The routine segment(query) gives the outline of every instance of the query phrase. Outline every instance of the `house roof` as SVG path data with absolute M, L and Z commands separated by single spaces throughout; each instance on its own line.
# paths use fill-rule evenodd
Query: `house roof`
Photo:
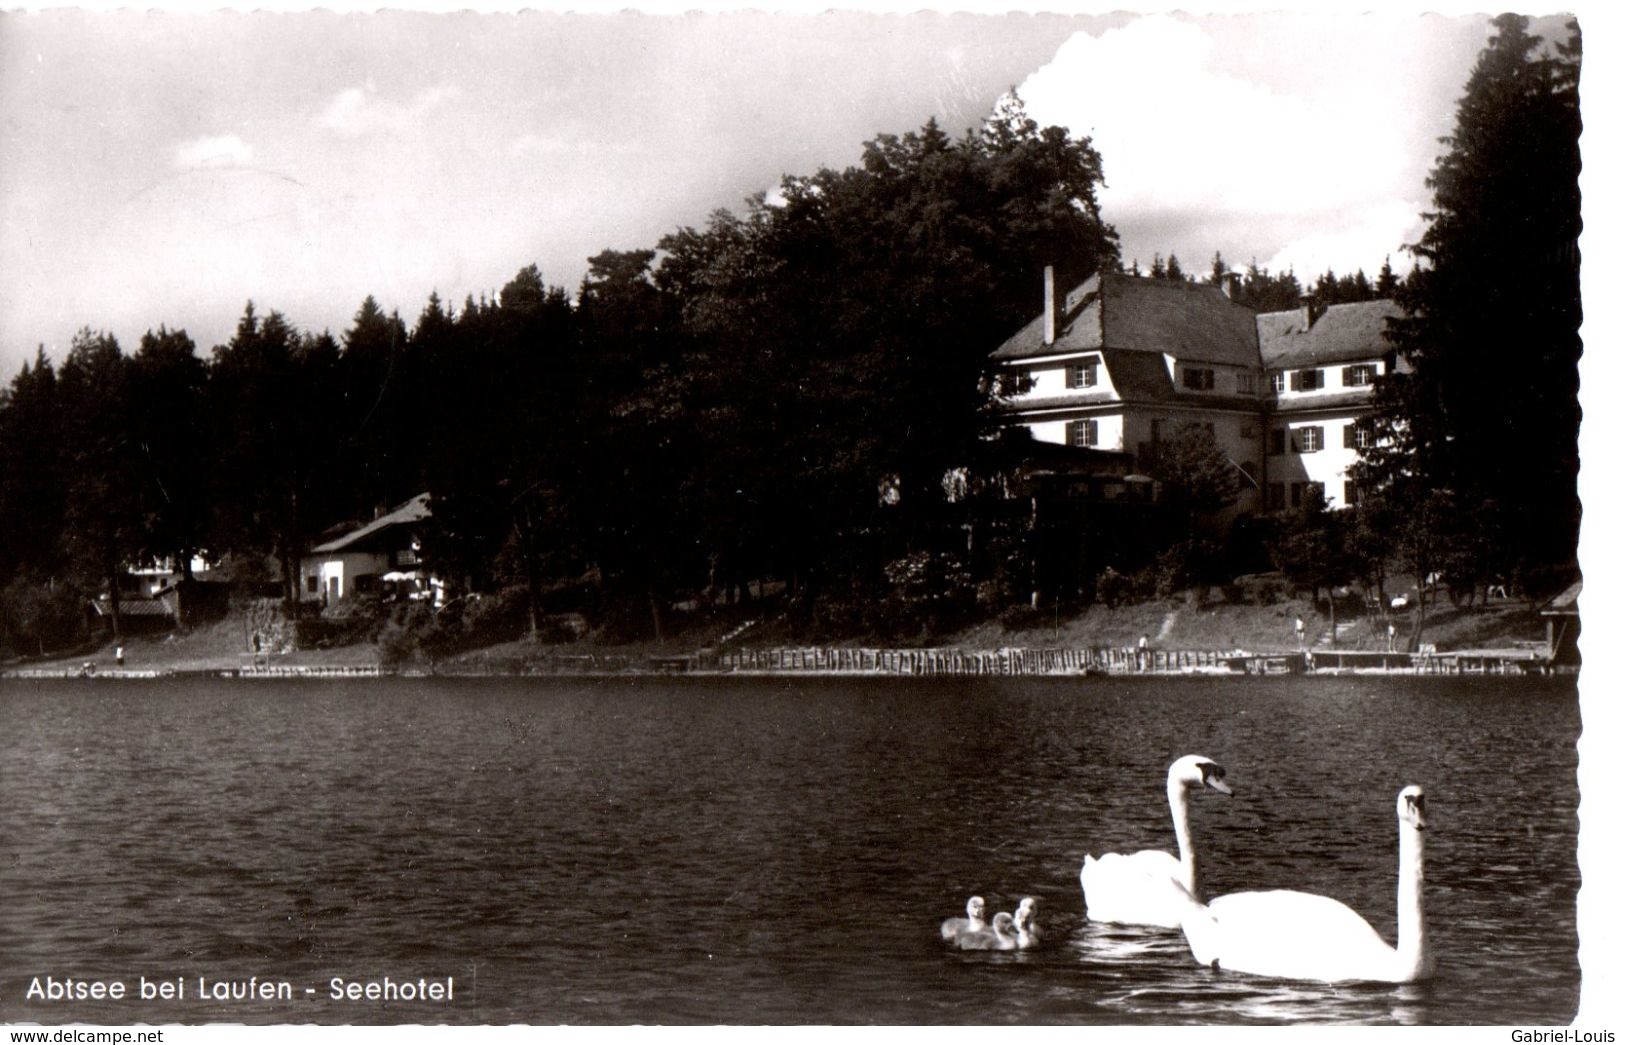
M 1577 601 L 1582 591 L 1583 581 L 1576 581 L 1553 599 L 1540 611 L 1543 616 L 1578 616 L 1578 611 Z
M 327 553 L 348 550 L 393 527 L 418 521 L 430 517 L 429 495 L 426 491 L 406 501 L 362 526 L 314 547 L 312 553 Z
M 1390 299 L 1332 305 L 1311 321 L 1308 308 L 1257 315 L 1258 348 L 1265 368 L 1282 369 L 1382 358 L 1394 350 L 1383 334 L 1387 319 L 1403 315 L 1403 310 Z
M 120 615 L 126 617 L 160 617 L 167 618 L 173 616 L 170 607 L 162 600 L 154 598 L 131 598 L 127 597 L 120 600 Z M 105 596 L 99 596 L 90 602 L 92 607 L 99 616 L 112 616 L 111 600 Z
M 1091 390 L 1073 390 L 1063 395 L 1006 400 L 1002 406 L 1006 410 L 1022 414 L 1048 410 L 1117 407 L 1131 403 L 1159 402 L 1213 410 L 1236 410 L 1256 413 L 1262 406 L 1259 400 L 1240 396 L 1186 393 L 1174 385 L 1162 356 L 1157 353 L 1106 349 L 1100 353 L 1110 378 L 1110 388 L 1099 386 Z
M 995 361 L 1009 361 L 1070 352 L 1105 349 L 1171 355 L 1181 360 L 1254 367 L 1258 366 L 1258 331 L 1253 311 L 1228 299 L 1219 288 L 1207 285 L 1113 273 L 1097 273 L 1065 294 L 1053 344 L 1044 342 L 1045 318 L 1042 311 L 991 353 Z

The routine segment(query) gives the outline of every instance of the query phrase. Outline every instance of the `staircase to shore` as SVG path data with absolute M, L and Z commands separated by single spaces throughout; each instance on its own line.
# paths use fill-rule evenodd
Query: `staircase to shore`
M 1345 640 L 1355 636 L 1359 629 L 1365 627 L 1367 623 L 1364 618 L 1336 622 L 1335 628 L 1330 627 L 1325 628 L 1315 644 L 1315 649 L 1336 648 L 1344 648 L 1347 644 Z

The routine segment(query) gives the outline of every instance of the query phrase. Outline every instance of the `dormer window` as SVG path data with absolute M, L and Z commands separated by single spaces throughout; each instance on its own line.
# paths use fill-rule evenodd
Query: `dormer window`
M 1202 391 L 1212 390 L 1214 386 L 1214 370 L 1207 368 L 1186 368 L 1183 372 L 1183 384 L 1186 389 Z
M 1320 369 L 1305 369 L 1291 372 L 1291 387 L 1293 391 L 1311 391 L 1321 389 L 1324 385 L 1323 374 Z
M 1096 386 L 1098 361 L 1093 359 L 1080 363 L 1067 366 L 1067 385 L 1068 389 L 1088 388 Z
M 1286 376 L 1284 371 L 1272 371 L 1269 376 L 1271 391 L 1278 394 L 1286 390 Z

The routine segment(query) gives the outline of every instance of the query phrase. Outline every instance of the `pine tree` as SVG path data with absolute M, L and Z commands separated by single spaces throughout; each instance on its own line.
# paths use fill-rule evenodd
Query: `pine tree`
M 129 427 L 129 361 L 113 336 L 83 328 L 75 337 L 58 379 L 65 418 L 66 535 L 69 558 L 87 585 L 105 584 L 114 636 L 122 634 L 120 576 L 139 539 L 139 514 L 136 497 L 140 474 Z
M 1390 257 L 1386 256 L 1374 288 L 1375 297 L 1379 299 L 1393 299 L 1399 291 L 1400 281 L 1392 269 Z
M 7 536 L 0 543 L 0 583 L 19 577 L 41 582 L 58 574 L 62 565 L 62 536 L 65 530 L 65 424 L 68 418 L 59 391 L 57 374 L 41 345 L 32 365 L 25 363 L 5 393 L 0 411 L 0 531 Z
M 1402 443 L 1385 463 L 1373 461 L 1373 479 L 1392 484 L 1411 476 L 1434 490 L 1450 490 L 1458 504 L 1505 520 L 1500 545 L 1525 568 L 1573 561 L 1578 529 L 1577 473 L 1579 322 L 1579 32 L 1571 21 L 1568 40 L 1554 48 L 1528 32 L 1527 18 L 1507 14 L 1494 19 L 1494 34 L 1478 59 L 1458 106 L 1455 127 L 1429 179 L 1434 201 L 1424 236 L 1409 248 L 1422 262 L 1396 294 L 1408 314 L 1395 325 L 1393 338 L 1415 372 L 1381 394 L 1388 428 Z
M 145 334 L 130 365 L 130 436 L 140 462 L 137 494 L 142 515 L 141 554 L 147 558 L 171 558 L 188 577 L 192 556 L 201 549 L 207 523 L 209 494 L 206 470 L 198 467 L 199 448 L 208 445 L 204 395 L 206 369 L 187 333 L 162 326 Z

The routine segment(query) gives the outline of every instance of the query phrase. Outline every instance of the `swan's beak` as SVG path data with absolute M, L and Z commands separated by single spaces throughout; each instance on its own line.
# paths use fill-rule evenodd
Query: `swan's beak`
M 1224 794 L 1233 796 L 1233 792 L 1229 785 L 1221 779 L 1215 777 L 1211 777 L 1206 780 L 1209 787 Z

